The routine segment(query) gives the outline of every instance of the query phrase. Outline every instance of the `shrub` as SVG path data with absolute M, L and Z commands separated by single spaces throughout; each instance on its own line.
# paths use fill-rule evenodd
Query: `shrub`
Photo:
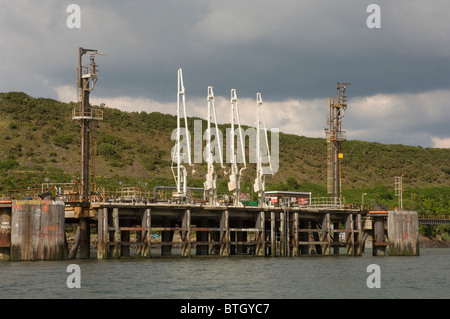
M 12 169 L 19 166 L 19 163 L 13 159 L 5 159 L 7 160 L 0 161 L 0 169 L 8 169 L 6 170 Z
M 55 145 L 60 147 L 68 149 L 68 145 L 72 143 L 73 142 L 73 138 L 71 135 L 65 134 L 58 134 L 54 137 L 53 141 Z
M 115 155 L 116 153 L 114 146 L 108 143 L 100 143 L 98 146 L 98 154 L 101 155 L 108 157 L 111 157 Z

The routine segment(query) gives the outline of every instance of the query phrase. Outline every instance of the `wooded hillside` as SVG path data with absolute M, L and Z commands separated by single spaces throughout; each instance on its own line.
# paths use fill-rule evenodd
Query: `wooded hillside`
M 2 146 L 0 153 L 0 194 L 12 189 L 39 188 L 46 177 L 52 182 L 69 182 L 80 176 L 80 128 L 77 122 L 72 120 L 72 109 L 79 106 L 75 103 L 64 103 L 44 98 L 33 98 L 22 92 L 0 93 L 0 139 Z M 394 177 L 404 174 L 404 206 L 409 207 L 412 198 L 419 206 L 429 197 L 436 203 L 438 212 L 449 213 L 450 201 L 450 150 L 399 145 L 388 145 L 354 140 L 343 143 L 343 193 L 347 202 L 361 203 L 361 193 L 366 193 L 365 203 L 378 201 L 392 207 L 396 205 L 397 199 L 394 195 Z M 150 189 L 157 185 L 174 185 L 171 169 L 171 149 L 175 145 L 171 138 L 172 131 L 176 128 L 176 117 L 168 114 L 137 112 L 128 113 L 116 109 L 104 108 L 104 121 L 100 122 L 95 134 L 96 148 L 95 166 L 96 184 L 109 188 L 127 186 L 146 185 Z M 280 133 L 279 142 L 280 166 L 277 174 L 266 178 L 266 190 L 291 190 L 312 191 L 314 197 L 326 196 L 326 142 L 324 138 L 312 138 Z M 196 172 L 189 180 L 191 186 L 203 186 L 206 164 L 196 165 Z M 251 186 L 255 177 L 254 163 L 246 169 L 241 192 L 251 192 Z M 218 193 L 227 193 L 228 178 L 219 170 Z M 192 131 L 194 117 L 188 122 Z M 226 126 L 221 124 L 220 129 L 225 132 Z

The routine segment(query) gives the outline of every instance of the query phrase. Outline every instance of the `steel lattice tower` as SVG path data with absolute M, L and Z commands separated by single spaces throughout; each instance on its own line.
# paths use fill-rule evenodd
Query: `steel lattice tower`
M 329 97 L 329 104 L 327 120 L 328 128 L 325 128 L 327 144 L 327 188 L 329 195 L 330 193 L 335 200 L 342 200 L 341 181 L 341 162 L 343 155 L 341 145 L 346 139 L 346 131 L 342 131 L 342 119 L 347 106 L 345 91 L 347 86 L 351 83 L 337 83 L 337 97 Z

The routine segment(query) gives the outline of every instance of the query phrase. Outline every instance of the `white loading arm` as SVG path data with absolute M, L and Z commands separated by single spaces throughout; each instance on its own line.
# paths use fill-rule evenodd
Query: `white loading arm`
M 187 197 L 187 172 L 185 168 L 181 163 L 182 156 L 181 155 L 181 117 L 184 117 L 184 123 L 185 135 L 187 140 L 186 143 L 188 162 L 189 166 L 193 167 L 191 160 L 190 137 L 187 121 L 185 98 L 185 89 L 183 81 L 182 69 L 180 67 L 178 70 L 178 81 L 177 104 L 177 131 L 176 140 L 177 144 L 176 149 L 176 158 L 177 170 L 176 177 L 174 172 L 175 181 L 177 186 L 177 190 L 175 194 L 176 197 Z
M 267 130 L 263 113 L 263 101 L 261 95 L 261 93 L 257 93 L 257 115 L 256 130 L 256 155 L 257 159 L 256 170 L 256 177 L 254 185 L 254 190 L 258 195 L 258 199 L 260 206 L 265 206 L 264 200 L 265 184 L 265 175 L 269 175 L 263 171 L 264 169 L 262 165 L 261 142 L 261 119 L 262 117 L 264 136 L 265 134 L 265 143 L 269 165 L 269 170 L 272 174 L 271 159 L 268 141 Z
M 240 194 L 240 180 L 243 172 L 246 168 L 245 148 L 242 130 L 240 122 L 239 109 L 238 107 L 236 90 L 232 88 L 231 93 L 231 130 L 230 134 L 231 140 L 230 146 L 231 162 L 231 168 L 230 181 L 228 184 L 228 188 L 230 192 L 233 192 L 233 200 L 235 206 L 240 206 L 242 205 L 239 200 Z M 238 166 L 238 157 L 236 153 L 235 140 L 235 119 L 237 120 L 238 126 L 238 130 L 240 145 L 240 149 L 244 165 L 239 171 Z

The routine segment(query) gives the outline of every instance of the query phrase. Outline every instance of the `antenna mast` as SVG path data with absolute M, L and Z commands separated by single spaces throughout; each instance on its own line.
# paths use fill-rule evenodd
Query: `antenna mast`
M 90 148 L 90 138 L 91 122 L 103 120 L 103 109 L 98 109 L 90 107 L 89 100 L 90 93 L 93 89 L 98 79 L 97 68 L 95 61 L 95 55 L 97 54 L 104 55 L 93 49 L 86 49 L 79 47 L 79 65 L 77 71 L 77 86 L 78 98 L 80 102 L 80 109 L 74 109 L 72 119 L 74 120 L 78 120 L 81 126 L 81 180 L 80 203 L 89 203 L 89 170 Z M 90 64 L 86 66 L 82 66 L 82 56 L 90 51 Z
M 331 193 L 337 205 L 342 199 L 341 181 L 342 179 L 341 172 L 341 162 L 343 155 L 341 145 L 346 139 L 346 131 L 341 130 L 342 127 L 341 122 L 347 107 L 346 96 L 345 94 L 346 88 L 351 83 L 337 83 L 337 96 L 329 98 L 329 106 L 327 123 L 329 127 L 325 129 L 326 133 L 327 147 L 327 188 L 329 195 Z

